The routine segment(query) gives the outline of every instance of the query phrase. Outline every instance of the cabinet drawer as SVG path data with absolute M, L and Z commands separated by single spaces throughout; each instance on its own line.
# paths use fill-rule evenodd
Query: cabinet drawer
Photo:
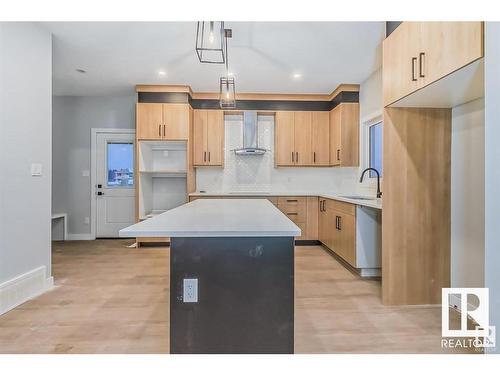
M 329 209 L 342 212 L 351 215 L 355 215 L 355 213 L 356 209 L 354 204 L 344 202 L 340 201 L 332 200 L 327 199 L 326 206 L 327 204 L 328 210 Z
M 278 197 L 278 205 L 290 205 L 288 206 L 295 205 L 306 205 L 306 197 L 296 197 L 290 196 L 288 197 Z
M 288 204 L 278 204 L 278 208 L 289 218 L 296 223 L 306 222 L 307 217 L 306 212 L 306 205 Z

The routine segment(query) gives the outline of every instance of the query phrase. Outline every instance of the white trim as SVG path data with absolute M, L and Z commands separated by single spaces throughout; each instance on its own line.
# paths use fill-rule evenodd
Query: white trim
M 68 241 L 83 240 L 94 240 L 97 238 L 91 233 L 78 233 L 76 234 L 68 233 L 67 238 Z
M 17 276 L 5 282 L 0 284 L 0 315 L 5 313 L 13 309 L 23 303 L 49 290 L 53 287 L 54 281 L 53 277 L 46 278 L 46 266 L 42 266 L 25 273 Z
M 95 189 L 97 177 L 96 174 L 96 168 L 97 134 L 114 134 L 118 133 L 125 134 L 135 134 L 135 129 L 102 128 L 91 128 L 91 179 L 90 183 L 91 201 L 90 226 L 91 228 L 90 238 L 73 238 L 75 239 L 88 240 L 86 239 L 95 240 L 96 238 L 96 208 Z M 75 237 L 82 236 L 82 237 L 87 234 L 69 234 L 68 237 L 75 236 Z

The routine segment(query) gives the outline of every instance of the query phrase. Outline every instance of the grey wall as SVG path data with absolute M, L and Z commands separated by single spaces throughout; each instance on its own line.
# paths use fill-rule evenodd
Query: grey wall
M 50 33 L 35 23 L 6 23 L 0 23 L 0 167 L 3 177 L 0 187 L 0 283 L 42 266 L 46 266 L 47 278 L 51 276 L 51 140 L 52 42 Z M 41 163 L 43 176 L 31 177 L 31 163 Z
M 452 109 L 451 204 L 451 287 L 484 287 L 484 165 L 484 99 L 478 99 Z
M 135 94 L 123 97 L 100 97 L 54 96 L 53 101 L 53 169 L 52 212 L 64 212 L 68 214 L 68 234 L 88 234 L 92 231 L 90 224 L 85 224 L 85 218 L 90 218 L 91 197 L 90 176 L 83 176 L 83 171 L 90 171 L 91 151 L 91 128 L 135 128 L 135 108 L 136 98 Z
M 500 329 L 500 274 L 499 270 L 500 262 L 500 150 L 498 144 L 500 137 L 500 127 L 499 123 L 500 113 L 500 22 L 485 22 L 485 29 L 485 286 L 490 289 L 490 324 L 497 327 L 497 339 L 496 348 L 490 351 L 500 353 L 499 333 Z

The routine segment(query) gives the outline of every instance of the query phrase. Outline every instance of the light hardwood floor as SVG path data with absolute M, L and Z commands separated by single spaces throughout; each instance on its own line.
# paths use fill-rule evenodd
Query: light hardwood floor
M 133 242 L 126 240 L 99 240 L 92 241 L 55 242 L 53 246 L 53 270 L 56 286 L 53 290 L 0 316 L 0 353 L 168 353 L 169 347 L 168 323 L 169 317 L 168 301 L 169 291 L 169 249 L 145 247 L 138 249 L 126 247 Z M 388 307 L 381 304 L 379 280 L 362 280 L 348 271 L 319 246 L 296 247 L 296 280 L 295 353 L 405 353 L 440 352 L 441 315 L 439 306 Z

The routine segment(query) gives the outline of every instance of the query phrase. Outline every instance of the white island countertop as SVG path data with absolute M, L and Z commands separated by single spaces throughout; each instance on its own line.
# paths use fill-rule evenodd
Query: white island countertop
M 120 237 L 291 237 L 300 236 L 301 232 L 300 228 L 289 219 L 282 212 L 266 199 L 211 199 L 209 200 L 196 200 L 173 209 L 123 229 L 119 233 Z

